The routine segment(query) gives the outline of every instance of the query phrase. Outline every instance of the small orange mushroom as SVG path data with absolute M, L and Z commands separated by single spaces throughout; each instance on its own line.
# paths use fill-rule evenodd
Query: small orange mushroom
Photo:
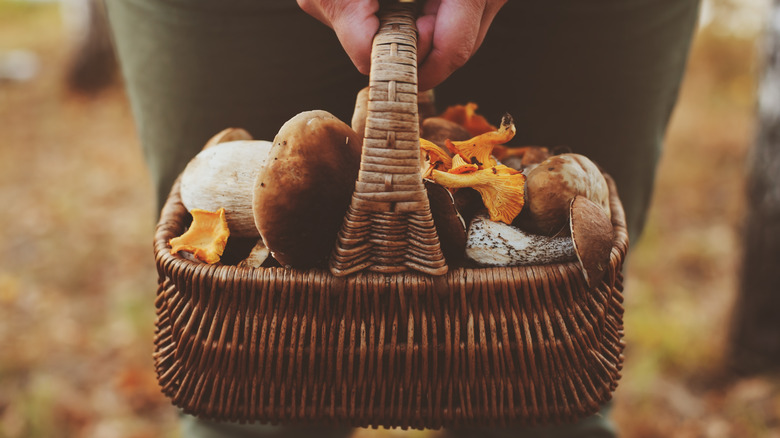
M 492 167 L 497 164 L 496 160 L 491 156 L 493 150 L 496 146 L 504 144 L 514 137 L 516 130 L 512 117 L 506 113 L 502 119 L 500 128 L 496 130 L 484 133 L 465 141 L 453 141 L 447 140 L 445 143 L 447 147 L 453 154 L 457 154 L 464 158 L 467 162 L 478 165 L 481 168 Z
M 524 190 L 525 176 L 520 172 L 503 165 L 461 174 L 457 174 L 433 170 L 431 176 L 433 181 L 449 189 L 469 187 L 473 188 L 479 192 L 492 220 L 510 224 L 521 211 L 524 204 Z
M 455 155 L 451 161 L 451 166 L 448 172 L 455 174 L 460 174 L 479 170 L 478 165 L 472 163 L 468 163 L 459 155 Z
M 433 169 L 444 170 L 450 169 L 452 166 L 452 157 L 444 150 L 434 143 L 420 137 L 421 152 L 422 168 L 423 178 L 427 178 Z
M 215 212 L 195 208 L 190 211 L 193 219 L 189 228 L 184 234 L 169 241 L 171 248 L 171 255 L 183 251 L 191 252 L 197 259 L 209 264 L 218 263 L 223 253 L 230 233 L 227 224 L 224 207 Z
M 448 107 L 440 117 L 458 124 L 467 130 L 473 137 L 487 132 L 496 131 L 496 127 L 490 124 L 483 116 L 476 114 L 477 104 L 470 102 L 465 105 L 455 105 Z

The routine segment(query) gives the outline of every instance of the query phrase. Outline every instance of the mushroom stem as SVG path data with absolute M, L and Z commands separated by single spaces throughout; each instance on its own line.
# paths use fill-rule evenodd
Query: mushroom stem
M 258 239 L 258 241 L 252 249 L 249 254 L 246 258 L 239 262 L 237 266 L 242 267 L 258 268 L 262 266 L 265 261 L 267 260 L 270 255 L 270 251 L 265 245 L 262 239 Z
M 569 236 L 559 237 L 553 237 L 528 233 L 520 229 L 510 225 L 490 220 L 486 215 L 480 214 L 473 219 L 469 227 L 466 248 L 466 257 L 482 266 L 513 266 L 558 263 L 577 260 L 573 242 Z

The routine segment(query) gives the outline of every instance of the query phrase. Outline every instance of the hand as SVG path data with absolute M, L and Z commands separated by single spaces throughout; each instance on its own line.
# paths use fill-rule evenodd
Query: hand
M 379 28 L 379 20 L 376 14 L 379 8 L 379 0 L 297 0 L 299 7 L 307 13 L 333 29 L 346 52 L 354 64 L 361 73 L 368 75 L 370 70 L 370 59 L 373 39 Z
M 427 0 L 423 7 L 422 14 L 416 21 L 419 33 L 418 44 L 418 60 L 420 64 L 418 72 L 418 84 L 421 92 L 434 87 L 443 81 L 470 59 L 481 45 L 491 23 L 498 12 L 507 0 Z
M 483 42 L 486 33 L 495 16 L 507 0 L 427 0 L 423 6 L 421 15 L 416 22 L 419 34 L 418 43 L 418 60 L 420 64 L 418 75 L 418 85 L 421 92 L 434 87 L 467 62 Z M 379 27 L 379 21 L 376 15 L 379 8 L 379 0 L 297 0 L 299 7 L 333 29 L 346 52 L 359 71 L 364 74 L 369 74 L 372 41 Z

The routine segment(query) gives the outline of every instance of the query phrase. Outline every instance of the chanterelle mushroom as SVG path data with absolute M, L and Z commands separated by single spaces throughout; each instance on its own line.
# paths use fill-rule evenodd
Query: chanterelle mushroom
M 457 174 L 433 170 L 431 176 L 432 181 L 449 188 L 458 188 L 471 187 L 479 192 L 485 206 L 488 210 L 491 220 L 504 222 L 510 224 L 522 209 L 524 202 L 524 188 L 525 176 L 520 172 L 503 165 L 467 173 Z
M 476 113 L 478 106 L 476 103 L 470 102 L 465 105 L 454 105 L 447 108 L 439 117 L 456 123 L 465 128 L 472 136 L 476 136 L 480 134 L 496 130 L 495 126 L 491 125 L 484 117 Z
M 461 174 L 475 171 L 479 170 L 479 166 L 476 164 L 468 163 L 459 155 L 455 155 L 452 159 L 450 168 L 447 172 L 454 174 Z
M 447 140 L 445 143 L 448 149 L 454 154 L 460 155 L 466 162 L 478 165 L 481 168 L 496 166 L 496 161 L 491 155 L 495 146 L 504 144 L 514 137 L 516 130 L 512 117 L 506 113 L 502 119 L 500 129 L 483 133 L 465 141 L 453 141 Z
M 230 233 L 225 216 L 225 208 L 221 208 L 215 212 L 198 209 L 191 210 L 192 222 L 187 231 L 179 237 L 172 238 L 169 242 L 171 246 L 171 255 L 183 251 L 191 252 L 197 259 L 210 264 L 217 263 L 220 259 L 223 253 Z
M 452 157 L 444 150 L 434 143 L 423 138 L 420 138 L 422 167 L 422 172 L 423 178 L 427 178 L 433 169 L 442 170 L 446 170 L 452 168 Z

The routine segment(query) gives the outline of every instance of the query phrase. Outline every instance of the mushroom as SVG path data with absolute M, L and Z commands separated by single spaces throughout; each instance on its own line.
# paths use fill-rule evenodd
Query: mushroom
M 468 163 L 459 155 L 455 155 L 452 159 L 450 168 L 447 172 L 454 174 L 461 174 L 475 171 L 479 170 L 479 166 L 476 164 Z
M 351 127 L 358 137 L 358 144 L 362 145 L 365 133 L 365 128 L 368 111 L 369 96 L 370 88 L 367 86 L 360 90 L 357 95 L 351 123 Z
M 493 156 L 501 163 L 517 170 L 523 171 L 526 175 L 539 164 L 551 156 L 550 150 L 545 147 L 530 146 L 518 147 L 509 147 L 502 145 L 497 145 L 493 150 Z
M 478 107 L 476 103 L 469 102 L 465 105 L 455 105 L 448 107 L 440 117 L 454 122 L 465 128 L 469 132 L 471 136 L 476 136 L 480 134 L 496 130 L 496 127 L 492 125 L 482 116 L 476 113 Z
M 325 259 L 331 251 L 352 195 L 360 166 L 361 147 L 358 136 L 348 125 L 326 111 L 316 110 L 298 114 L 284 124 L 276 136 L 266 165 L 256 178 L 252 203 L 255 223 L 265 244 L 270 250 L 274 258 L 284 265 L 304 268 L 314 266 Z
M 418 117 L 421 122 L 427 119 L 433 117 L 436 113 L 435 98 L 434 89 L 428 89 L 430 90 L 418 92 Z
M 512 266 L 556 263 L 572 261 L 576 259 L 573 241 L 569 236 L 553 237 L 529 233 L 511 225 L 491 220 L 484 214 L 477 214 L 469 225 L 465 254 L 468 259 L 482 266 Z
M 453 194 L 457 211 L 464 219 L 465 223 L 470 223 L 473 218 L 479 213 L 485 210 L 485 206 L 482 200 L 481 194 L 476 190 L 469 187 L 457 189 Z
M 502 119 L 500 129 L 491 131 L 480 134 L 468 140 L 462 141 L 456 141 L 446 140 L 445 144 L 452 153 L 459 155 L 467 162 L 478 165 L 482 168 L 495 166 L 497 162 L 491 155 L 494 147 L 506 143 L 514 137 L 516 130 L 512 117 L 506 113 Z
M 252 248 L 249 254 L 236 265 L 242 267 L 258 268 L 263 266 L 270 256 L 270 251 L 260 238 Z
M 186 232 L 180 236 L 170 239 L 171 255 L 183 251 L 189 252 L 200 261 L 211 264 L 218 262 L 224 251 L 230 233 L 226 219 L 225 209 L 221 208 L 216 211 L 209 211 L 198 209 L 191 210 L 192 222 Z
M 430 178 L 437 183 L 451 189 L 456 188 L 471 187 L 480 193 L 482 200 L 490 215 L 491 220 L 504 222 L 510 224 L 522 209 L 524 202 L 524 188 L 525 176 L 520 172 L 502 165 L 467 173 L 457 174 L 433 170 Z
M 569 218 L 570 200 L 576 196 L 581 195 L 591 200 L 604 209 L 608 217 L 610 216 L 608 187 L 605 178 L 596 165 L 585 156 L 572 153 L 567 153 L 548 158 L 528 173 L 526 185 L 526 207 L 523 214 L 523 227 L 534 233 L 550 235 L 560 232 L 565 226 Z
M 233 236 L 258 237 L 259 233 L 255 225 L 252 207 L 252 196 L 256 177 L 265 165 L 272 143 L 267 141 L 251 140 L 241 140 L 215 144 L 201 151 L 188 163 L 181 175 L 180 192 L 183 204 L 190 212 L 194 209 L 213 211 L 224 207 L 228 225 Z
M 245 140 L 253 140 L 252 134 L 242 128 L 230 127 L 221 131 L 209 139 L 203 148 L 204 149 L 211 147 L 218 144 L 232 141 Z
M 614 231 L 609 217 L 601 206 L 583 196 L 575 196 L 570 202 L 570 216 L 569 220 L 571 235 L 578 260 L 581 266 L 584 277 L 589 287 L 594 287 L 600 283 L 608 267 L 614 238 Z
M 421 151 L 421 158 L 422 164 L 421 170 L 423 178 L 427 178 L 433 169 L 444 170 L 450 169 L 452 166 L 452 157 L 443 149 L 434 143 L 423 138 L 420 139 Z
M 529 233 L 517 227 L 489 220 L 484 214 L 477 214 L 469 225 L 466 246 L 466 258 L 484 266 L 507 266 L 558 263 L 577 260 L 588 287 L 594 288 L 601 282 L 607 270 L 614 240 L 614 231 L 608 215 L 600 206 L 583 196 L 575 196 L 570 203 L 569 227 L 570 235 L 550 236 Z
M 427 139 L 441 147 L 445 147 L 445 140 L 458 141 L 462 141 L 467 140 L 473 136 L 464 128 L 460 125 L 452 121 L 439 117 L 431 117 L 423 120 L 420 135 L 423 138 Z
M 451 192 L 442 186 L 426 179 L 424 183 L 426 189 L 432 215 L 439 239 L 442 251 L 449 264 L 458 264 L 463 259 L 466 242 L 466 223 L 459 213 L 455 205 L 455 200 Z

